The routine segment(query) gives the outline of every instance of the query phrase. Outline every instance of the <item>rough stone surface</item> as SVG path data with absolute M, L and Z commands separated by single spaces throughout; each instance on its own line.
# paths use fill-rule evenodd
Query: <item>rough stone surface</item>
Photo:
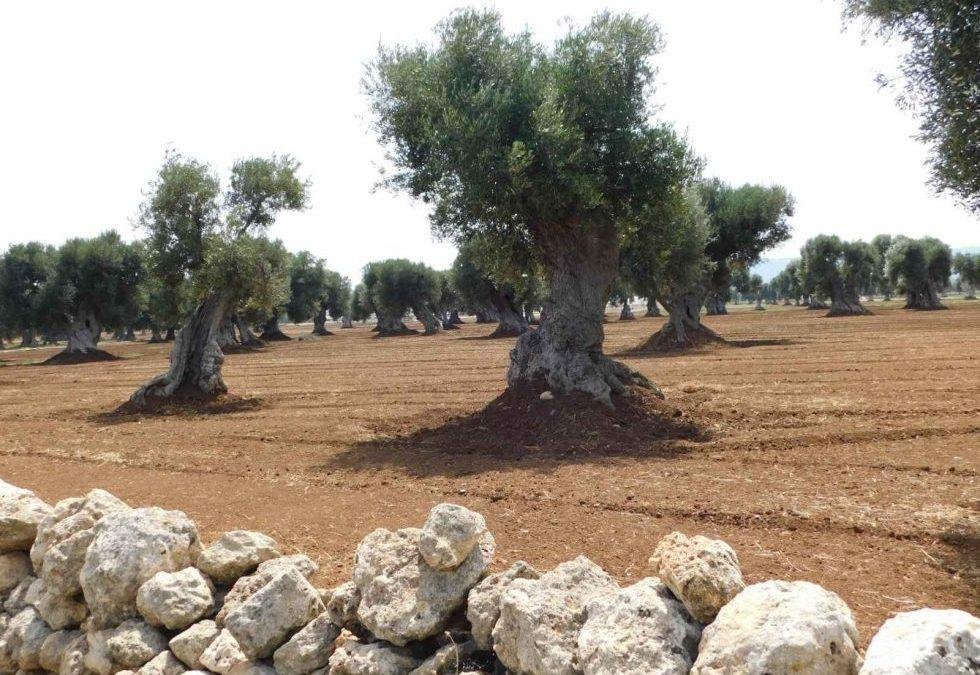
M 324 611 L 324 606 L 316 590 L 297 569 L 286 569 L 224 617 L 224 626 L 236 639 L 244 653 L 253 659 L 268 658 L 288 638 L 291 633 L 309 622 Z
M 684 675 L 688 673 L 694 660 L 702 628 L 660 579 L 646 578 L 633 585 L 595 599 L 587 607 L 588 617 L 578 637 L 578 650 L 581 667 L 585 675 Z
M 429 566 L 438 570 L 452 570 L 459 566 L 477 545 L 481 536 L 487 531 L 486 522 L 482 515 L 459 505 L 444 503 L 436 506 L 431 510 L 420 534 L 418 546 L 422 557 Z
M 4 603 L 4 611 L 11 615 L 18 613 L 34 601 L 40 594 L 40 584 L 38 578 L 29 576 L 22 579 L 9 593 Z
M 39 662 L 41 649 L 44 642 L 53 632 L 47 625 L 33 607 L 26 607 L 11 619 L 3 637 L 3 648 L 13 662 L 17 664 L 19 669 L 27 671 L 36 670 L 41 667 Z
M 138 675 L 180 675 L 188 669 L 168 650 L 160 653 L 150 660 L 137 671 Z
M 276 675 L 275 669 L 263 663 L 249 662 L 243 662 L 235 666 L 229 671 L 228 675 Z
M 324 612 L 300 630 L 288 641 L 275 651 L 273 660 L 276 671 L 284 675 L 303 675 L 326 666 L 334 650 L 334 644 L 340 633 L 341 628 L 331 621 L 329 613 Z
M 850 609 L 837 595 L 809 582 L 770 581 L 749 586 L 722 608 L 714 622 L 705 628 L 700 643 L 698 656 L 691 671 L 693 675 L 736 675 L 740 673 L 806 673 L 814 675 L 844 675 L 858 672 L 859 657 L 856 648 L 858 635 Z
M 360 601 L 360 592 L 353 581 L 344 583 L 330 591 L 325 603 L 326 610 L 332 623 L 347 629 L 357 623 L 357 611 Z
M 318 569 L 311 559 L 301 553 L 272 559 L 259 565 L 254 574 L 239 579 L 224 597 L 221 610 L 217 614 L 215 619 L 219 626 L 224 624 L 225 617 L 282 572 L 288 569 L 294 569 L 307 579 Z
M 60 664 L 57 672 L 61 675 L 81 675 L 87 672 L 84 663 L 85 657 L 88 651 L 88 643 L 85 635 L 81 634 L 66 646 L 60 660 Z
M 216 542 L 201 551 L 195 565 L 217 583 L 230 585 L 242 576 L 251 572 L 261 563 L 280 556 L 273 539 L 259 532 L 239 530 L 224 533 Z
M 366 644 L 354 638 L 350 638 L 337 648 L 329 661 L 329 675 L 406 675 L 419 665 L 419 661 L 406 649 L 383 642 L 377 642 Z
M 179 630 L 189 626 L 207 614 L 214 604 L 213 587 L 209 580 L 196 568 L 189 567 L 177 572 L 159 572 L 139 587 L 136 598 L 136 605 L 139 612 L 151 625 L 164 627 L 170 630 Z
M 6 593 L 14 588 L 27 577 L 33 576 L 32 572 L 33 570 L 29 556 L 24 551 L 17 551 L 8 553 L 0 554 L 0 594 Z
M 49 634 L 42 643 L 39 654 L 39 664 L 41 669 L 53 672 L 59 672 L 62 660 L 68 648 L 79 640 L 84 638 L 83 632 L 75 630 L 62 630 Z
M 578 653 L 578 636 L 587 618 L 586 606 L 595 598 L 618 591 L 615 581 L 597 565 L 582 555 L 573 560 L 562 564 L 537 579 L 516 579 L 509 583 L 501 596 L 499 618 L 492 632 L 493 648 L 501 662 L 511 671 L 533 675 L 574 675 L 581 672 Z
M 44 590 L 34 603 L 36 609 L 52 629 L 57 630 L 77 627 L 84 621 L 88 614 L 87 606 L 79 599 L 61 596 Z
M 479 543 L 456 569 L 448 571 L 432 569 L 422 558 L 417 547 L 421 531 L 415 527 L 392 532 L 383 528 L 373 531 L 358 545 L 353 579 L 362 597 L 357 612 L 359 621 L 376 636 L 399 646 L 437 634 L 451 615 L 464 603 L 469 590 L 479 582 L 493 559 L 494 541 L 489 532 L 483 534 Z
M 83 663 L 85 671 L 95 673 L 99 675 L 110 675 L 119 668 L 115 667 L 108 650 L 107 640 L 112 636 L 113 630 L 91 630 L 86 633 L 87 646 L 83 656 Z
M 140 619 L 130 619 L 122 623 L 116 628 L 112 630 L 106 641 L 106 646 L 109 657 L 115 666 L 125 669 L 138 669 L 168 647 L 167 637 L 157 629 Z
M 213 642 L 220 632 L 220 630 L 213 620 L 203 620 L 191 626 L 171 639 L 169 643 L 170 650 L 188 667 L 194 669 L 203 669 L 203 665 L 200 661 L 200 657 L 208 646 Z
M 29 550 L 35 540 L 38 526 L 42 519 L 51 512 L 51 507 L 38 497 L 31 491 L 0 481 L 0 553 Z
M 470 591 L 468 595 L 466 615 L 471 624 L 473 638 L 479 648 L 485 650 L 492 649 L 492 631 L 500 615 L 500 597 L 508 585 L 515 579 L 538 579 L 542 574 L 524 561 L 518 561 L 507 570 L 488 576 Z
M 80 576 L 82 589 L 94 621 L 99 625 L 113 625 L 137 615 L 136 596 L 139 587 L 158 572 L 179 570 L 190 565 L 200 546 L 196 526 L 181 511 L 167 511 L 157 508 L 141 508 L 109 514 L 99 520 L 94 529 L 95 536 L 88 549 Z
M 437 650 L 434 654 L 421 663 L 418 667 L 411 671 L 410 675 L 456 675 L 460 670 L 463 660 L 477 651 L 477 644 L 472 641 L 467 641 L 460 644 L 452 643 L 445 645 Z
M 898 614 L 885 622 L 870 642 L 860 675 L 909 675 L 923 673 L 934 675 L 951 675 L 980 672 L 980 619 L 960 610 L 922 609 Z
M 698 535 L 690 538 L 679 532 L 672 532 L 659 542 L 650 561 L 653 571 L 684 604 L 693 617 L 703 623 L 710 623 L 721 608 L 745 587 L 736 552 L 723 541 Z
M 228 630 L 222 630 L 200 656 L 200 663 L 208 670 L 225 675 L 235 666 L 249 661 L 248 657 L 243 653 L 238 643 Z

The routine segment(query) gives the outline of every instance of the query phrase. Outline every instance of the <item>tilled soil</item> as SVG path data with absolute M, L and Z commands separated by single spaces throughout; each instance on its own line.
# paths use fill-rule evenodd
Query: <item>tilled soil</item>
M 771 578 L 812 580 L 842 595 L 857 616 L 864 644 L 891 613 L 928 605 L 980 612 L 980 501 L 976 474 L 980 451 L 980 302 L 952 302 L 948 311 L 914 312 L 872 304 L 873 316 L 825 319 L 822 312 L 782 307 L 759 313 L 735 306 L 729 316 L 707 317 L 704 322 L 728 341 L 689 353 L 647 354 L 635 350 L 664 323 L 662 318 L 607 323 L 607 349 L 662 386 L 668 397 L 642 414 L 628 410 L 612 416 L 580 415 L 532 396 L 522 402 L 501 395 L 512 339 L 486 339 L 495 326 L 469 324 L 441 335 L 379 338 L 364 326 L 227 356 L 224 377 L 237 397 L 199 412 L 183 407 L 168 414 L 136 415 L 115 412 L 141 382 L 165 369 L 169 345 L 106 342 L 102 345 L 121 360 L 73 365 L 38 365 L 56 349 L 0 351 L 0 478 L 32 489 L 52 501 L 102 486 L 133 504 L 182 509 L 197 521 L 207 539 L 229 528 L 256 528 L 317 559 L 323 586 L 349 579 L 355 545 L 372 528 L 419 525 L 433 504 L 450 499 L 484 513 L 498 542 L 497 568 L 522 558 L 544 569 L 584 552 L 627 584 L 650 573 L 647 560 L 659 538 L 673 530 L 722 537 L 736 549 L 749 583 Z M 292 336 L 308 334 L 310 326 L 287 326 Z M 560 429 L 540 423 L 547 414 Z

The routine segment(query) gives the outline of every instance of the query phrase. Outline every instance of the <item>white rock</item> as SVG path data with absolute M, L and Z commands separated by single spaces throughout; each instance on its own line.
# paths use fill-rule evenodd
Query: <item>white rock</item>
M 273 659 L 275 670 L 284 675 L 303 675 L 326 666 L 334 650 L 336 638 L 340 635 L 340 627 L 331 622 L 329 614 L 324 612 L 300 630 L 274 652 Z
M 199 659 L 207 647 L 213 642 L 220 632 L 220 630 L 213 620 L 203 620 L 191 626 L 170 640 L 169 645 L 171 651 L 188 667 L 194 669 L 200 669 L 205 668 Z
M 180 675 L 188 669 L 168 650 L 160 653 L 148 662 L 137 671 L 138 675 Z
M 487 530 L 486 522 L 482 515 L 458 505 L 447 503 L 443 503 L 434 507 L 430 512 L 420 534 L 418 548 L 425 562 L 431 567 L 438 570 L 452 570 L 459 566 L 466 558 L 478 543 L 480 538 Z
M 151 625 L 164 627 L 170 630 L 179 630 L 187 627 L 204 617 L 211 609 L 214 601 L 213 587 L 208 579 L 197 569 L 192 566 L 176 572 L 159 572 L 140 586 L 137 592 L 136 603 L 138 611 Z
M 684 604 L 693 617 L 703 623 L 710 623 L 721 608 L 745 587 L 736 552 L 723 541 L 698 535 L 689 538 L 680 532 L 672 532 L 659 542 L 650 561 L 653 571 Z
M 946 675 L 980 672 L 980 619 L 960 610 L 922 609 L 898 614 L 885 622 L 870 642 L 860 675 L 911 675 L 915 674 Z
M 63 657 L 70 646 L 85 638 L 81 631 L 73 630 L 62 630 L 49 634 L 43 642 L 40 649 L 38 661 L 41 669 L 56 673 L 60 670 Z
M 515 579 L 508 584 L 501 596 L 499 618 L 492 632 L 493 648 L 501 662 L 511 671 L 533 675 L 574 675 L 581 672 L 578 656 L 578 636 L 587 618 L 586 607 L 593 599 L 619 590 L 615 581 L 597 565 L 582 555 L 573 560 L 562 564 L 537 579 Z
M 8 553 L 0 554 L 0 594 L 6 593 L 14 588 L 27 577 L 33 576 L 32 571 L 32 567 L 29 556 L 24 551 L 17 551 Z
M 197 567 L 219 584 L 231 584 L 240 577 L 253 571 L 260 563 L 281 556 L 273 539 L 259 532 L 238 530 L 224 533 L 216 542 L 201 551 L 197 559 Z
M 331 591 L 325 602 L 326 610 L 333 624 L 346 628 L 351 628 L 357 621 L 357 611 L 360 601 L 360 593 L 355 583 L 351 581 L 338 586 Z
M 51 512 L 51 507 L 38 497 L 31 491 L 0 481 L 0 553 L 29 550 L 36 538 L 38 523 Z
M 242 651 L 238 643 L 228 630 L 222 630 L 200 656 L 200 663 L 208 670 L 225 675 L 237 665 L 248 662 L 248 658 Z
M 83 602 L 73 597 L 65 597 L 50 592 L 45 589 L 34 603 L 35 607 L 46 622 L 53 630 L 60 630 L 77 627 L 84 621 L 88 613 L 88 608 Z
M 107 641 L 114 631 L 110 630 L 91 630 L 86 632 L 86 648 L 83 654 L 83 660 L 84 670 L 99 675 L 111 675 L 120 668 L 115 667 L 108 650 Z
M 473 638 L 480 649 L 488 650 L 492 649 L 492 632 L 500 614 L 500 597 L 508 585 L 515 579 L 538 579 L 542 574 L 524 561 L 517 561 L 509 569 L 499 573 L 489 575 L 473 588 L 468 595 L 466 616 L 471 625 Z
M 273 668 L 262 663 L 250 662 L 246 662 L 235 665 L 229 672 L 228 675 L 276 675 L 277 671 Z
M 29 576 L 22 579 L 9 593 L 4 602 L 4 611 L 11 615 L 16 614 L 35 601 L 40 596 L 41 582 L 35 577 Z
M 406 649 L 383 642 L 365 644 L 356 639 L 352 638 L 345 641 L 343 645 L 339 646 L 329 660 L 329 675 L 406 675 L 419 665 L 419 661 Z
M 83 633 L 65 647 L 57 672 L 61 675 L 82 675 L 87 673 L 84 662 L 88 649 L 88 644 L 85 633 Z
M 53 632 L 47 625 L 33 607 L 27 607 L 11 618 L 3 637 L 4 649 L 12 661 L 16 663 L 19 668 L 26 671 L 36 670 L 40 668 L 39 658 L 42 646 L 47 637 Z
M 809 582 L 769 581 L 749 586 L 722 608 L 714 622 L 705 628 L 700 643 L 698 656 L 691 671 L 693 675 L 737 675 L 743 673 L 806 673 L 814 675 L 848 675 L 858 672 L 859 657 L 856 649 L 858 634 L 852 614 L 846 604 L 835 594 Z
M 578 650 L 581 668 L 586 675 L 687 675 L 694 660 L 701 633 L 701 627 L 661 580 L 654 578 L 646 578 L 633 585 L 592 600 L 587 607 L 588 618 L 578 636 Z
M 112 625 L 138 615 L 136 596 L 139 587 L 158 572 L 179 570 L 189 566 L 200 545 L 196 526 L 181 511 L 167 511 L 157 508 L 142 508 L 108 514 L 99 520 L 94 529 L 95 537 L 88 549 L 80 576 L 82 590 L 96 625 Z
M 357 547 L 353 580 L 362 596 L 357 611 L 358 620 L 377 637 L 400 646 L 435 635 L 441 631 L 446 621 L 464 602 L 470 589 L 480 581 L 493 558 L 494 542 L 489 532 L 484 533 L 479 543 L 461 565 L 450 571 L 436 570 L 425 563 L 418 549 L 420 529 L 408 528 L 393 532 L 381 528 L 369 534 Z
M 549 401 L 554 400 L 554 394 L 550 390 L 546 390 L 539 395 L 539 399 L 545 401 Z
M 126 669 L 138 669 L 168 647 L 168 641 L 165 635 L 141 619 L 131 619 L 125 621 L 112 631 L 106 641 L 106 645 L 109 657 L 115 666 Z
M 410 675 L 455 675 L 459 673 L 463 660 L 473 654 L 477 649 L 476 643 L 471 640 L 460 644 L 454 643 L 447 644 L 440 648 L 431 656 L 423 661 L 418 667 L 411 671 Z
M 325 610 L 316 590 L 302 574 L 295 569 L 286 569 L 224 617 L 224 626 L 238 642 L 243 652 L 253 660 L 271 656 L 277 647 L 283 644 L 292 632 L 305 625 Z
M 215 619 L 219 626 L 223 625 L 226 616 L 282 572 L 289 569 L 294 569 L 307 579 L 317 570 L 316 564 L 306 556 L 301 554 L 296 554 L 272 559 L 260 564 L 254 574 L 240 578 L 226 595 L 223 601 L 221 610 L 217 614 Z

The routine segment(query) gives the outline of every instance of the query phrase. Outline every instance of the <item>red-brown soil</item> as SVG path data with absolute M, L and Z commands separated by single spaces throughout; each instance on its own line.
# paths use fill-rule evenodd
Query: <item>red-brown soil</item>
M 771 578 L 808 579 L 840 593 L 856 613 L 864 643 L 891 613 L 921 606 L 956 607 L 980 614 L 977 466 L 980 459 L 980 302 L 953 302 L 945 312 L 910 312 L 874 302 L 872 316 L 832 318 L 791 306 L 758 313 L 734 306 L 732 315 L 704 318 L 728 343 L 689 353 L 629 354 L 663 324 L 661 317 L 606 324 L 607 348 L 664 388 L 668 400 L 642 399 L 644 405 L 587 411 L 566 401 L 540 401 L 534 392 L 502 395 L 511 340 L 483 340 L 496 326 L 467 324 L 458 331 L 377 339 L 365 326 L 317 340 L 296 340 L 226 357 L 225 378 L 234 397 L 226 407 L 182 407 L 165 415 L 114 414 L 140 383 L 165 369 L 170 345 L 111 343 L 120 361 L 43 368 L 29 367 L 56 349 L 0 351 L 0 477 L 55 500 L 101 486 L 132 503 L 183 509 L 198 522 L 206 538 L 230 528 L 258 528 L 276 537 L 287 551 L 303 550 L 319 561 L 323 586 L 349 578 L 355 544 L 373 528 L 418 525 L 435 502 L 453 500 L 485 513 L 498 542 L 497 568 L 521 558 L 545 568 L 584 552 L 626 583 L 650 574 L 647 560 L 659 538 L 673 530 L 722 537 L 736 548 L 749 583 Z M 286 327 L 296 337 L 310 327 Z

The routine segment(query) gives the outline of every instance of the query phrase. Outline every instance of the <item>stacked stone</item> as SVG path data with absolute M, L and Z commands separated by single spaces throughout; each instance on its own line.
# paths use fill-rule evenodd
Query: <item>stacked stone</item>
M 884 624 L 862 660 L 852 613 L 837 595 L 812 583 L 772 581 L 745 586 L 736 553 L 723 541 L 674 533 L 660 541 L 650 561 L 654 575 L 625 588 L 583 555 L 543 573 L 523 562 L 488 576 L 496 546 L 482 515 L 453 504 L 436 505 L 421 528 L 373 531 L 357 547 L 353 579 L 331 590 L 318 590 L 310 583 L 317 566 L 305 555 L 282 555 L 275 541 L 259 532 L 232 531 L 203 547 L 195 525 L 183 512 L 131 507 L 102 489 L 49 506 L 30 491 L 0 483 L 0 673 L 48 672 L 63 675 L 171 675 L 207 673 L 226 675 L 432 675 L 498 673 L 579 675 L 781 673 L 855 674 L 976 672 L 980 658 L 980 621 L 963 611 L 927 609 L 900 614 Z

